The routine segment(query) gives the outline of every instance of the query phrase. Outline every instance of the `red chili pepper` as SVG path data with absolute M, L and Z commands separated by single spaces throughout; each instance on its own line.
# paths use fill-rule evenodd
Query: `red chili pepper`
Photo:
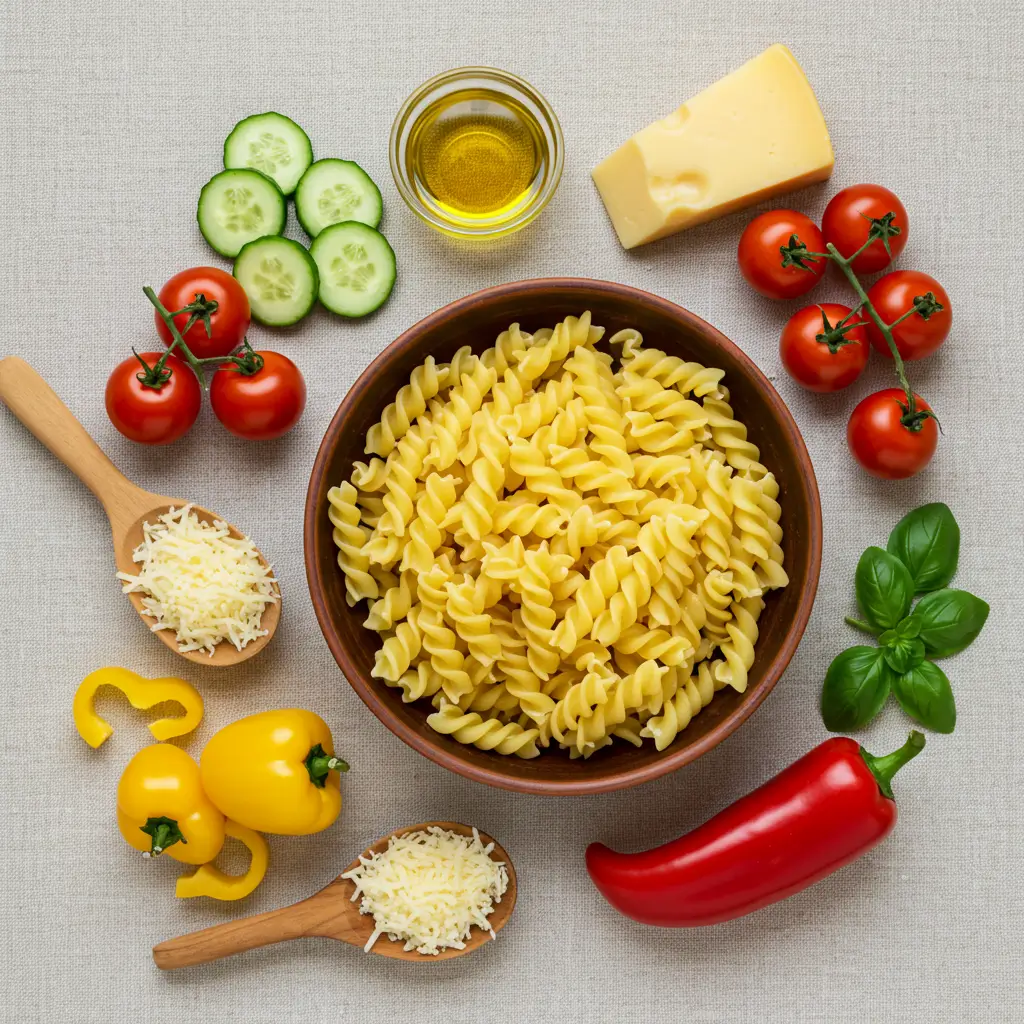
M 686 835 L 657 848 L 636 854 L 620 854 L 597 842 L 586 850 L 587 872 L 606 899 L 623 914 L 644 923 L 669 927 L 691 927 L 718 923 L 739 917 L 800 891 L 852 861 L 885 838 L 895 825 L 897 814 L 890 783 L 895 772 L 924 748 L 924 735 L 914 730 L 905 745 L 888 756 L 874 757 L 849 738 L 828 739 L 759 788 Z

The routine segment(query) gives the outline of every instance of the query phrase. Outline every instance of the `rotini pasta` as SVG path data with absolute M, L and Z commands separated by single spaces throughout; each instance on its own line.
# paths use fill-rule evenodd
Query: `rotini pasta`
M 444 364 L 431 357 L 418 367 L 366 436 L 367 462 L 354 462 L 350 479 L 329 491 L 329 513 L 348 604 L 367 603 L 365 626 L 383 636 L 372 673 L 409 702 L 432 705 L 426 721 L 438 732 L 480 749 L 531 759 L 550 746 L 584 758 L 617 741 L 666 749 L 722 688 L 744 691 L 754 664 L 759 620 L 769 590 L 785 586 L 778 484 L 733 411 L 721 371 L 647 347 L 637 330 L 621 330 L 600 347 L 603 332 L 586 313 L 530 334 L 514 324 L 480 355 L 464 345 Z

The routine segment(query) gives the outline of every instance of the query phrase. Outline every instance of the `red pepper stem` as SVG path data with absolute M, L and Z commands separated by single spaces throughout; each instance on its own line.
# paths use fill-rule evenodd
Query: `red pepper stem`
M 891 781 L 896 772 L 919 753 L 925 747 L 925 737 L 920 731 L 912 730 L 905 744 L 897 750 L 887 755 L 874 756 L 861 747 L 860 752 L 867 766 L 874 776 L 883 795 L 890 799 L 894 799 L 891 786 Z
M 321 744 L 315 744 L 310 750 L 304 762 L 312 783 L 319 788 L 324 788 L 328 776 L 331 771 L 347 772 L 350 766 L 342 759 L 326 753 Z

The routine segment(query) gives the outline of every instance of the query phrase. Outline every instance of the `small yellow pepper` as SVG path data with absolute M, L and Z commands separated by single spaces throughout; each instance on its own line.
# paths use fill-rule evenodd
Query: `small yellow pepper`
M 163 853 L 182 863 L 201 865 L 213 860 L 223 847 L 225 831 L 224 816 L 203 792 L 198 765 L 187 753 L 169 744 L 154 744 L 140 750 L 126 766 L 117 789 L 117 818 L 121 834 L 129 844 L 147 856 L 156 856 Z
M 338 772 L 348 770 L 348 764 L 334 756 L 332 736 L 327 724 L 316 714 L 302 709 L 283 709 L 251 715 L 221 729 L 209 741 L 200 758 L 202 785 L 208 797 L 226 817 L 262 832 L 291 835 L 306 835 L 325 829 L 335 821 L 342 807 Z
M 146 679 L 124 668 L 106 667 L 90 673 L 79 686 L 73 700 L 73 715 L 76 727 L 85 742 L 94 748 L 99 748 L 114 731 L 109 724 L 96 713 L 93 706 L 96 693 L 103 686 L 112 686 L 123 693 L 135 709 L 144 710 L 167 701 L 174 701 L 181 705 L 185 712 L 184 716 L 155 720 L 148 727 L 156 740 L 161 741 L 189 733 L 199 725 L 203 716 L 203 699 L 192 685 L 181 679 L 173 677 Z
M 262 835 L 234 821 L 227 820 L 224 827 L 226 835 L 243 843 L 250 850 L 251 858 L 249 868 L 243 875 L 237 876 L 228 875 L 211 863 L 200 866 L 193 874 L 181 876 L 176 882 L 176 897 L 183 898 L 205 896 L 224 901 L 231 901 L 241 899 L 253 892 L 262 881 L 267 869 L 269 858 L 268 844 Z

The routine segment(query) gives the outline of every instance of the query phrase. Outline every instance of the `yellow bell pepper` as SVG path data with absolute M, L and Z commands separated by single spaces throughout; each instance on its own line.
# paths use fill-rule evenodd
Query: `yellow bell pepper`
M 334 754 L 332 735 L 326 723 L 314 713 L 300 709 L 283 709 L 251 715 L 221 729 L 209 741 L 200 758 L 202 786 L 212 802 L 228 818 L 262 832 L 290 835 L 306 835 L 325 829 L 335 821 L 342 807 L 338 772 L 348 770 L 348 765 Z
M 73 701 L 73 715 L 76 727 L 83 740 L 94 748 L 100 747 L 113 732 L 109 724 L 96 713 L 93 706 L 96 693 L 103 686 L 112 686 L 123 693 L 135 709 L 145 710 L 167 701 L 173 701 L 181 705 L 185 712 L 183 716 L 158 719 L 148 726 L 155 740 L 161 741 L 189 733 L 199 725 L 203 716 L 203 699 L 193 686 L 182 679 L 172 677 L 146 679 L 124 668 L 106 667 L 90 673 L 79 686 Z
M 155 856 L 165 853 L 178 862 L 200 865 L 213 860 L 223 847 L 225 831 L 224 817 L 202 790 L 199 767 L 187 753 L 169 744 L 154 744 L 140 750 L 126 766 L 117 789 L 117 820 L 122 835 L 129 844 L 147 856 Z
M 269 858 L 268 844 L 262 835 L 234 821 L 227 820 L 224 827 L 226 835 L 243 843 L 249 849 L 251 856 L 249 868 L 243 875 L 237 876 L 228 875 L 211 863 L 200 866 L 196 872 L 180 877 L 176 884 L 176 897 L 183 898 L 205 896 L 224 901 L 231 901 L 243 898 L 253 892 L 262 881 L 267 869 Z

